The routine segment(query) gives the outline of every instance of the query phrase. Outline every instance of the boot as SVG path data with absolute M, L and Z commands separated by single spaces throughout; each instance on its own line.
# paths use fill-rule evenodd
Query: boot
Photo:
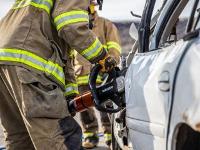
M 97 146 L 99 141 L 99 138 L 96 133 L 89 132 L 85 132 L 84 134 L 83 132 L 83 137 L 84 135 L 83 140 L 82 146 L 87 149 L 91 149 Z
M 110 147 L 112 138 L 112 134 L 108 133 L 104 133 L 104 140 L 107 146 Z

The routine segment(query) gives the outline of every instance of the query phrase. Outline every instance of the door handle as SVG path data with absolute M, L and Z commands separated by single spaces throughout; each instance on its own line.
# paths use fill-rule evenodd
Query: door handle
M 165 92 L 169 92 L 170 88 L 170 75 L 168 71 L 165 71 L 161 73 L 158 81 L 158 86 L 161 91 Z

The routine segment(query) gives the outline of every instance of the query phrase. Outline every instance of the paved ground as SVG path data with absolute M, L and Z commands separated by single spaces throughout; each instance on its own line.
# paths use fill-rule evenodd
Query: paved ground
M 98 147 L 92 150 L 111 150 L 104 144 L 104 140 L 102 136 L 100 136 L 100 141 Z M 2 149 L 4 146 L 4 141 L 3 132 L 1 126 L 0 127 L 0 150 L 4 150 Z M 79 123 L 79 116 L 78 114 L 75 118 Z M 97 117 L 98 119 L 99 117 L 99 116 L 97 112 L 96 111 Z M 101 126 L 100 124 L 99 126 Z M 99 123 L 99 120 L 98 121 Z

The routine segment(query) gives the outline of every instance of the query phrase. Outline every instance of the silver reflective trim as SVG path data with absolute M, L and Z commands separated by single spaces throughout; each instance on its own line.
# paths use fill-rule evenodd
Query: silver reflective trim
M 89 57 L 94 53 L 103 45 L 98 41 L 95 47 L 92 49 L 89 52 L 85 53 L 83 56 L 87 58 Z M 92 58 L 89 58 L 89 61 L 91 59 L 94 58 L 92 57 Z M 95 56 L 94 56 L 95 57 Z
M 30 5 L 31 5 L 32 2 L 37 4 L 40 5 L 44 5 L 48 7 L 49 8 L 49 12 L 50 11 L 53 5 L 51 4 L 54 2 L 51 3 L 47 1 L 43 0 L 23 0 L 19 2 L 19 1 L 16 2 L 13 7 L 15 9 L 23 7 Z
M 0 57 L 6 57 L 4 58 L 9 57 L 17 60 L 15 61 L 18 62 L 17 59 L 24 60 L 25 60 L 34 64 L 42 68 L 43 69 L 45 69 L 42 71 L 49 70 L 51 73 L 54 72 L 57 74 L 58 74 L 59 77 L 64 78 L 64 73 L 60 71 L 59 70 L 57 67 L 53 66 L 48 64 L 48 62 L 46 63 L 44 63 L 38 60 L 34 59 L 34 58 L 24 54 L 20 54 L 7 52 L 1 52 L 0 50 Z M 30 66 L 33 67 L 35 66 Z M 22 61 L 21 63 L 23 63 Z
M 55 23 L 56 25 L 57 26 L 62 23 L 66 21 L 69 21 L 75 19 L 81 19 L 79 18 L 83 19 L 81 18 L 88 19 L 89 19 L 88 15 L 82 14 L 72 14 L 74 15 L 65 16 L 61 18 Z

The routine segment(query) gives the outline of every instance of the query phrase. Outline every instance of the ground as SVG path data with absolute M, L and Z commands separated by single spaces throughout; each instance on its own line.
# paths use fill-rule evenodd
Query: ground
M 98 147 L 92 150 L 109 150 L 109 148 L 105 145 L 104 141 L 103 136 L 100 136 L 100 141 Z M 95 110 L 96 115 L 97 115 L 99 125 L 100 123 L 101 125 L 100 121 L 100 117 L 99 113 Z M 76 115 L 75 119 L 80 123 L 79 115 Z M 98 134 L 101 135 L 103 134 Z M 100 124 L 99 126 L 101 126 Z

